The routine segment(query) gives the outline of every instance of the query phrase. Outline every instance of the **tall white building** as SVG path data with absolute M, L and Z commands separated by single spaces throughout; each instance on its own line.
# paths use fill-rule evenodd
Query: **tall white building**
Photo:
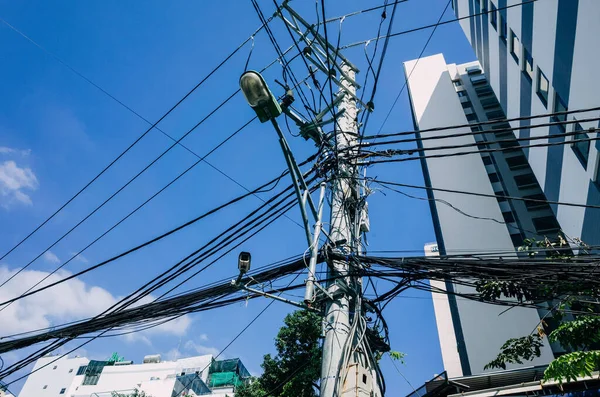
M 451 157 L 427 158 L 421 162 L 427 187 L 455 190 L 491 196 L 485 197 L 429 190 L 430 206 L 438 246 L 426 245 L 426 255 L 448 255 L 486 253 L 497 256 L 515 255 L 515 249 L 528 237 L 556 236 L 559 228 L 550 206 L 505 199 L 506 196 L 529 197 L 544 200 L 544 195 L 509 125 L 502 121 L 481 126 L 477 123 L 504 119 L 504 114 L 478 62 L 460 65 L 448 64 L 441 54 L 404 63 L 405 75 L 410 76 L 408 87 L 414 122 L 421 156 L 451 154 Z M 471 288 L 450 283 L 432 282 L 434 286 L 449 291 L 448 295 L 437 294 L 433 300 L 444 366 L 450 378 L 483 373 L 485 365 L 496 357 L 501 347 L 508 339 L 528 335 L 539 323 L 540 315 L 536 309 L 516 308 L 506 311 L 506 307 L 490 305 L 456 297 L 452 292 L 463 293 L 473 292 Z M 541 356 L 528 365 L 548 364 L 554 357 L 551 347 L 546 340 Z M 426 131 L 431 128 L 464 125 L 457 129 Z M 472 145 L 468 147 L 437 150 L 434 147 Z M 455 156 L 458 152 L 473 152 L 465 155 Z
M 111 397 L 114 392 L 127 395 L 137 390 L 153 397 L 181 397 L 185 395 L 234 396 L 236 386 L 247 380 L 250 375 L 239 359 L 223 360 L 214 360 L 212 355 L 206 355 L 180 359 L 173 361 L 161 361 L 160 355 L 146 356 L 143 364 L 135 364 L 130 361 L 98 361 L 80 357 L 64 357 L 49 365 L 45 365 L 55 360 L 56 356 L 50 356 L 39 359 L 35 364 L 34 371 L 27 379 L 18 397 Z
M 596 0 L 544 0 L 522 4 L 521 0 L 451 0 L 456 17 L 474 16 L 460 21 L 461 26 L 475 51 L 492 88 L 508 118 L 594 108 L 600 106 L 600 80 L 596 77 L 600 63 L 600 53 L 597 49 L 600 36 L 600 2 Z M 599 141 L 593 141 L 524 150 L 540 185 L 549 200 L 598 205 L 600 201 Z M 565 126 L 555 125 L 518 131 L 518 137 L 552 135 L 550 139 L 537 140 L 531 143 L 562 142 L 585 138 L 598 138 L 598 121 L 583 121 L 600 117 L 600 110 L 553 117 L 540 118 L 534 121 L 525 120 L 511 124 L 516 127 L 567 120 L 572 122 Z M 589 245 L 600 244 L 600 210 L 552 205 L 563 231 L 570 237 L 579 237 Z M 576 133 L 569 136 L 564 133 Z

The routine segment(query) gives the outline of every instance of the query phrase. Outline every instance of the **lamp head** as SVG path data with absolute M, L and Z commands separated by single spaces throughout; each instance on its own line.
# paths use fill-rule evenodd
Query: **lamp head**
M 271 92 L 264 79 L 257 71 L 246 71 L 240 78 L 240 88 L 247 102 L 255 111 L 260 121 L 265 122 L 280 115 L 282 111 L 280 106 L 276 99 Z

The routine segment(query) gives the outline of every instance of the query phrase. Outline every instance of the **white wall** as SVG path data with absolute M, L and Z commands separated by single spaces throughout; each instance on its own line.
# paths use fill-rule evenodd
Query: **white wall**
M 600 54 L 597 50 L 600 37 L 600 4 L 595 0 L 580 0 L 577 24 L 577 31 L 575 40 L 569 104 L 570 109 L 582 109 L 600 106 L 600 80 L 593 77 L 597 75 L 600 62 Z M 560 196 L 559 201 L 571 202 L 585 204 L 587 199 L 588 190 L 590 181 L 595 179 L 598 166 L 598 152 L 595 148 L 595 142 L 592 141 L 587 170 L 582 166 L 570 147 L 565 147 L 563 161 Z M 559 222 L 567 234 L 573 237 L 580 237 L 585 213 L 583 208 L 560 206 L 557 215 Z M 575 114 L 568 118 L 580 120 L 600 116 L 600 111 Z M 598 122 L 581 122 L 583 129 L 598 127 Z M 595 138 L 596 134 L 588 134 L 591 138 Z M 570 131 L 572 125 L 566 130 Z
M 511 338 L 529 334 L 539 321 L 537 310 L 521 308 L 510 310 L 500 315 L 507 308 L 474 302 L 459 298 L 457 304 L 472 374 L 482 373 L 485 364 L 495 358 L 501 345 Z M 408 85 L 416 121 L 420 130 L 435 127 L 468 123 L 452 82 L 444 57 L 440 54 L 421 59 L 414 70 Z M 504 251 L 513 251 L 514 247 L 506 226 L 494 222 L 468 217 L 441 203 L 435 203 L 447 254 L 472 253 L 475 247 L 479 252 Z M 494 195 L 494 191 L 479 153 L 461 156 L 428 159 L 427 164 L 431 185 L 436 187 Z M 501 210 L 495 198 L 486 198 L 434 191 L 434 198 L 445 200 L 472 216 L 503 220 Z M 454 331 L 452 322 L 448 320 L 448 308 L 446 304 L 436 303 L 435 308 L 445 369 L 451 377 L 463 375 L 457 363 L 457 344 L 446 334 Z M 476 143 L 472 135 L 455 138 L 443 138 L 444 134 L 467 132 L 467 128 L 435 132 L 423 132 L 422 136 L 440 136 L 438 140 L 422 141 L 424 148 L 436 146 Z M 550 347 L 546 345 L 539 359 L 533 361 L 533 365 L 547 363 L 553 358 Z M 411 71 L 416 61 L 411 61 L 404 64 L 405 71 Z M 435 154 L 456 153 L 457 149 L 435 151 Z M 460 292 L 472 292 L 460 287 Z M 472 151 L 471 147 L 461 151 Z M 436 295 L 437 300 L 444 295 Z
M 70 358 L 66 357 L 60 359 L 44 368 L 41 368 L 57 358 L 56 355 L 39 359 L 36 363 L 33 370 L 40 369 L 29 375 L 18 397 L 53 397 L 70 396 L 69 391 L 70 387 L 79 367 L 85 365 L 90 361 L 87 358 L 77 357 Z M 60 394 L 61 389 L 66 389 L 64 394 Z
M 81 381 L 73 385 L 72 393 L 83 396 L 88 396 L 94 393 L 103 393 L 122 390 L 124 391 L 139 388 L 142 384 L 149 388 L 148 393 L 153 395 L 149 390 L 159 391 L 168 388 L 170 383 L 170 390 L 172 391 L 175 380 L 173 376 L 187 370 L 187 373 L 192 373 L 190 369 L 195 368 L 200 371 L 205 369 L 201 374 L 202 379 L 206 384 L 208 373 L 208 367 L 212 359 L 212 355 L 201 356 L 183 359 L 175 361 L 167 361 L 156 363 L 139 364 L 119 366 L 105 366 L 102 372 L 97 385 L 82 385 Z M 171 378 L 166 378 L 171 374 Z
M 599 106 L 600 79 L 595 78 L 600 62 L 600 53 L 597 49 L 600 35 L 600 2 L 596 0 L 579 0 L 577 26 L 574 49 L 569 101 L 568 106 L 570 110 L 590 108 Z M 533 36 L 531 52 L 534 64 L 534 75 L 531 99 L 531 115 L 550 114 L 553 110 L 555 92 L 552 83 L 554 76 L 554 61 L 559 0 L 545 0 L 534 3 L 533 22 Z M 598 172 L 598 153 L 592 141 L 587 169 L 583 168 L 568 144 L 563 147 L 563 165 L 559 175 L 554 177 L 561 179 L 559 201 L 586 204 L 591 181 L 595 180 Z M 520 117 L 520 70 L 524 67 L 522 58 L 518 67 L 513 59 L 507 46 L 507 92 L 508 98 L 506 112 L 508 118 Z M 581 237 L 585 213 L 583 208 L 559 206 L 556 216 L 563 230 L 569 237 Z M 500 81 L 498 77 L 500 66 L 498 34 L 490 24 L 488 48 L 490 59 L 488 79 L 497 96 L 500 92 Z M 544 189 L 547 175 L 547 160 L 548 148 L 529 148 L 529 163 L 542 189 Z M 551 83 L 546 107 L 536 94 L 536 81 L 538 66 Z M 521 23 L 522 7 L 514 7 L 507 10 L 508 31 L 512 29 L 522 41 Z M 532 137 L 547 136 L 550 132 L 550 127 L 541 127 L 529 130 Z M 596 117 L 600 116 L 600 112 L 589 112 L 568 116 L 569 120 Z M 459 17 L 469 15 L 468 0 L 459 0 Z M 469 20 L 466 19 L 460 23 L 467 38 L 471 40 Z M 552 120 L 545 118 L 532 120 L 532 124 L 545 123 Z M 581 123 L 586 128 L 599 126 L 597 122 Z M 547 138 L 530 142 L 536 144 L 548 143 Z M 519 4 L 521 0 L 507 0 L 508 5 Z M 499 0 L 491 0 L 497 7 Z M 572 127 L 568 126 L 566 131 L 571 131 Z M 515 128 L 518 123 L 511 123 Z

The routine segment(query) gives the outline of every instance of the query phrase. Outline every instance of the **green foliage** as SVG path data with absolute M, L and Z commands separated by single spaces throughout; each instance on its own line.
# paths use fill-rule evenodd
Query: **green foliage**
M 562 384 L 564 379 L 568 382 L 582 376 L 592 376 L 592 371 L 598 370 L 600 367 L 600 351 L 597 350 L 593 351 L 579 351 L 565 354 L 553 361 L 546 370 L 544 374 L 544 381 L 555 380 Z
M 303 397 L 314 397 L 318 396 L 315 386 L 320 378 L 321 364 L 321 349 L 319 345 L 319 340 L 321 333 L 321 317 L 309 311 L 302 310 L 287 315 L 284 321 L 284 325 L 280 330 L 275 340 L 277 355 L 273 357 L 269 354 L 265 355 L 262 363 L 263 375 L 236 390 L 236 397 L 262 397 L 271 396 L 290 397 L 294 396 Z
M 550 311 L 552 318 L 561 324 L 547 336 L 550 341 L 559 343 L 562 347 L 573 352 L 565 354 L 551 362 L 544 375 L 545 380 L 555 379 L 559 382 L 574 380 L 581 376 L 590 376 L 592 371 L 600 369 L 600 351 L 594 349 L 600 341 L 600 316 L 597 311 L 599 306 L 589 298 L 600 299 L 600 290 L 594 280 L 572 282 L 566 277 L 550 286 L 543 283 L 531 283 L 531 280 L 506 281 L 491 279 L 481 279 L 476 282 L 476 288 L 484 300 L 494 301 L 502 297 L 516 298 L 519 302 L 530 301 L 538 302 L 560 300 Z M 507 362 L 520 364 L 540 356 L 544 332 L 540 326 L 537 334 L 508 340 L 502 347 L 498 356 L 484 367 L 485 369 L 496 368 L 506 369 Z M 538 254 L 538 249 L 543 249 L 547 259 L 566 259 L 574 257 L 568 243 L 559 235 L 556 242 L 551 242 L 547 237 L 543 240 L 525 239 L 524 245 L 517 250 L 532 257 Z M 589 247 L 578 239 L 573 240 L 584 253 Z M 570 315 L 568 320 L 564 320 L 570 309 L 579 313 L 574 320 Z M 545 324 L 543 319 L 540 324 Z
M 489 363 L 485 365 L 484 369 L 499 368 L 506 369 L 506 364 L 509 363 L 523 364 L 523 360 L 528 361 L 540 356 L 543 343 L 542 337 L 537 334 L 527 336 L 518 338 L 513 338 L 504 343 L 498 356 Z
M 549 336 L 550 341 L 554 342 L 558 342 L 565 348 L 575 350 L 582 348 L 583 349 L 587 349 L 591 348 L 593 344 L 600 342 L 600 317 L 595 315 L 584 315 L 572 321 L 565 322 L 559 325 Z
M 399 361 L 403 364 L 405 363 L 404 360 L 404 359 L 406 356 L 406 354 L 401 352 L 395 351 L 389 351 L 389 356 L 394 360 Z

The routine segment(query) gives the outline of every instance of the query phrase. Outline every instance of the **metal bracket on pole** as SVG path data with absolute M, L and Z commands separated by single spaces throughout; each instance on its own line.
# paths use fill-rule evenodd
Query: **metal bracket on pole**
M 326 186 L 325 182 L 320 184 L 320 191 L 317 223 L 316 221 L 313 240 L 313 244 L 311 247 L 311 254 L 308 271 L 308 278 L 306 283 L 306 287 L 304 300 L 307 305 L 313 301 L 314 297 L 314 289 L 315 285 L 328 296 L 330 296 L 330 294 L 316 282 L 315 274 L 318 252 L 318 244 L 319 238 L 322 228 L 322 217 Z
M 285 303 L 304 309 L 312 311 L 320 314 L 320 311 L 316 309 L 309 307 L 302 303 L 300 303 L 269 293 L 255 289 L 239 283 L 232 279 L 231 283 L 233 286 L 237 286 L 239 288 L 257 295 L 269 298 Z
M 310 191 L 295 160 L 284 136 L 275 118 L 272 118 L 271 121 L 279 137 L 280 146 L 282 150 L 292 178 L 293 184 L 299 204 L 300 208 L 306 235 L 309 247 L 313 245 L 312 237 L 307 213 L 303 198 L 306 197 L 314 219 L 317 220 L 317 211 L 310 195 L 310 194 L 303 195 L 301 188 L 305 191 Z
M 281 5 L 297 20 L 308 29 L 323 46 L 326 47 L 343 60 L 346 65 L 347 65 L 356 72 L 359 72 L 359 69 L 353 64 L 343 55 L 337 51 L 335 47 L 329 43 L 326 42 L 324 38 L 314 30 L 314 25 L 309 24 L 294 10 L 286 3 Z

